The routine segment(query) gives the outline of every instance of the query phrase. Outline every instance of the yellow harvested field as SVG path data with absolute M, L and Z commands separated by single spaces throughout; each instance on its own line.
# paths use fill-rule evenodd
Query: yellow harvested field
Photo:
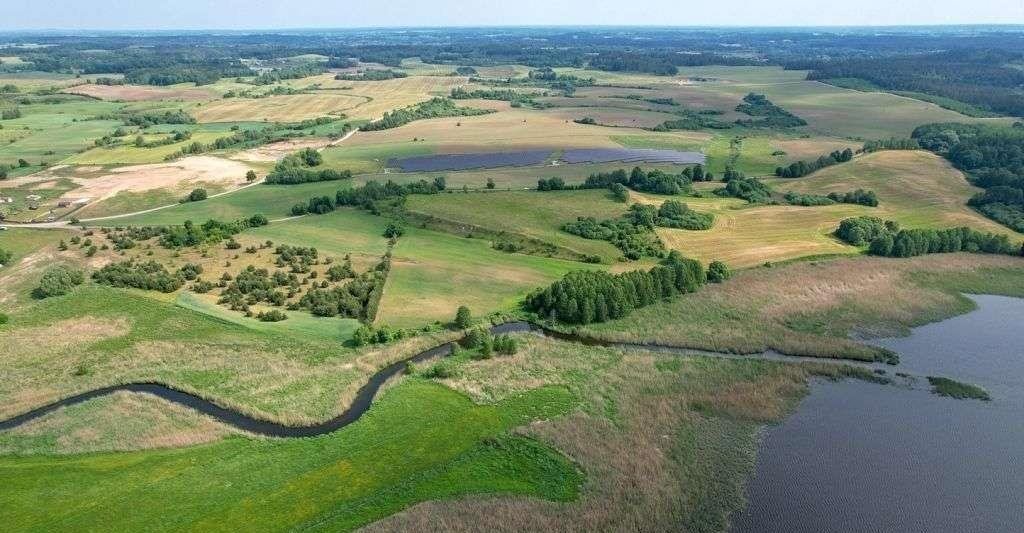
M 908 227 L 932 226 L 937 227 L 969 226 L 980 230 L 1007 234 L 1019 240 L 1020 235 L 974 211 L 966 205 L 969 198 L 982 190 L 969 184 L 965 176 L 939 156 L 923 151 L 884 151 L 856 157 L 853 161 L 824 169 L 804 178 L 775 180 L 774 184 L 779 190 L 805 193 L 824 194 L 831 192 L 845 192 L 859 188 L 874 190 L 879 197 L 880 205 L 870 212 L 876 216 L 897 221 Z
M 149 86 L 127 85 L 107 85 L 83 84 L 64 89 L 62 92 L 87 96 L 103 100 L 128 102 L 135 101 L 166 100 L 205 100 L 212 99 L 215 95 L 209 91 L 199 88 L 172 88 Z
M 745 207 L 745 203 L 736 199 L 688 198 L 683 200 L 694 210 L 715 213 L 715 225 L 707 232 L 659 228 L 658 233 L 667 246 L 702 261 L 721 260 L 734 267 L 745 267 L 817 254 L 854 253 L 858 250 L 839 241 L 831 235 L 843 218 L 865 215 L 894 220 L 906 227 L 950 227 L 966 225 L 979 230 L 1007 234 L 1019 242 L 1021 236 L 971 210 L 965 203 L 978 189 L 968 184 L 963 175 L 938 156 L 922 151 L 888 151 L 857 157 L 852 162 L 831 167 L 804 178 L 770 180 L 777 190 L 816 194 L 850 191 L 859 188 L 874 190 L 879 195 L 880 205 L 876 208 L 845 204 L 811 207 L 780 205 Z M 633 200 L 660 205 L 664 198 L 633 193 Z
M 649 135 L 647 131 L 628 128 L 611 128 L 578 124 L 548 113 L 531 110 L 511 108 L 506 102 L 460 101 L 461 106 L 499 108 L 500 112 L 479 116 L 442 118 L 416 121 L 402 127 L 380 131 L 362 132 L 345 143 L 354 146 L 407 142 L 415 138 L 429 142 L 437 147 L 437 152 L 446 153 L 470 147 L 488 146 L 503 150 L 516 148 L 543 147 L 567 148 L 572 147 L 621 147 L 610 136 Z
M 368 101 L 365 98 L 345 93 L 322 93 L 274 96 L 254 99 L 250 98 L 233 98 L 220 100 L 208 103 L 198 104 L 190 109 L 190 113 L 201 123 L 245 121 L 292 122 L 342 113 Z
M 658 229 L 658 234 L 667 247 L 706 263 L 715 260 L 720 260 L 735 268 L 747 267 L 809 255 L 847 253 L 855 253 L 857 249 L 842 243 L 831 235 L 842 219 L 871 213 L 870 208 L 850 205 L 836 205 L 819 207 L 781 206 L 766 206 L 718 211 L 713 229 L 705 231 Z M 696 203 L 687 201 L 697 211 L 708 211 Z

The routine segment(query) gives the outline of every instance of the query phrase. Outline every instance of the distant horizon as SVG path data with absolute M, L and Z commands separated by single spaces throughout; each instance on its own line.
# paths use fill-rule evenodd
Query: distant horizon
M 432 28 L 572 27 L 743 28 L 865 28 L 1024 25 L 1024 0 L 977 0 L 968 4 L 952 0 L 863 0 L 856 4 L 822 5 L 816 0 L 782 0 L 752 4 L 743 0 L 720 0 L 712 4 L 672 0 L 636 0 L 632 2 L 601 0 L 521 0 L 515 4 L 476 0 L 394 0 L 384 3 L 361 0 L 221 0 L 215 4 L 201 0 L 178 0 L 173 3 L 139 4 L 126 0 L 6 0 L 5 16 L 0 21 L 0 32 L 143 31 L 261 31 Z
M 442 26 L 434 25 L 412 26 L 405 25 L 383 26 L 314 26 L 224 27 L 166 28 L 148 27 L 126 28 L 103 28 L 45 27 L 21 29 L 10 29 L 0 28 L 0 34 L 66 33 L 70 34 L 91 33 L 172 33 L 176 32 L 195 33 L 221 32 L 240 33 L 259 32 L 263 33 L 284 32 L 316 32 L 382 30 L 431 30 L 464 29 L 648 29 L 683 30 L 720 29 L 780 30 L 851 29 L 902 29 L 985 28 L 1017 28 L 1024 32 L 1024 22 L 1019 23 L 959 23 L 937 24 L 927 23 L 860 25 L 828 24 L 802 25 L 731 25 L 721 24 L 687 25 L 621 24 L 509 24 L 505 25 L 485 24 L 448 25 Z

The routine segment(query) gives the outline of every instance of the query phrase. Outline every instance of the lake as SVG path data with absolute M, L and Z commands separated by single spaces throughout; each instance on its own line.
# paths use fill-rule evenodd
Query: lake
M 873 341 L 900 354 L 902 363 L 894 369 L 914 374 L 943 376 L 983 386 L 992 394 L 993 402 L 948 399 L 920 390 L 928 384 L 917 383 L 916 390 L 857 381 L 829 382 L 816 381 L 796 412 L 779 425 L 766 429 L 759 449 L 755 473 L 748 486 L 748 509 L 733 517 L 732 532 L 800 532 L 955 531 L 974 532 L 1021 531 L 1024 527 L 1024 349 L 1019 330 L 1024 321 L 1024 299 L 989 296 L 972 296 L 980 308 L 971 313 L 914 329 L 909 337 Z

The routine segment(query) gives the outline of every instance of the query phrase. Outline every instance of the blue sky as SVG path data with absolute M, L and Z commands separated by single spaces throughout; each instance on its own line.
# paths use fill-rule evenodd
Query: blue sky
M 856 0 L 834 3 L 821 0 L 514 0 L 496 1 L 460 0 L 43 0 L 2 0 L 0 10 L 0 30 L 62 29 L 224 29 L 401 26 L 550 25 L 859 25 L 1024 23 L 1024 0 Z

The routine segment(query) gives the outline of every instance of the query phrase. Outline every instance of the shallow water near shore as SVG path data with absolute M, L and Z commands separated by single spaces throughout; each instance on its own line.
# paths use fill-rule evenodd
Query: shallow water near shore
M 914 329 L 909 337 L 877 340 L 873 343 L 899 352 L 902 361 L 894 370 L 925 376 L 942 376 L 982 386 L 991 393 L 993 401 L 956 400 L 917 390 L 853 381 L 812 383 L 811 391 L 792 415 L 779 425 L 766 429 L 759 447 L 756 470 L 747 488 L 748 508 L 733 516 L 732 532 L 909 531 L 1018 531 L 1024 528 L 1024 348 L 1019 331 L 1024 322 L 1024 299 L 989 296 L 971 296 L 979 308 L 968 314 Z

